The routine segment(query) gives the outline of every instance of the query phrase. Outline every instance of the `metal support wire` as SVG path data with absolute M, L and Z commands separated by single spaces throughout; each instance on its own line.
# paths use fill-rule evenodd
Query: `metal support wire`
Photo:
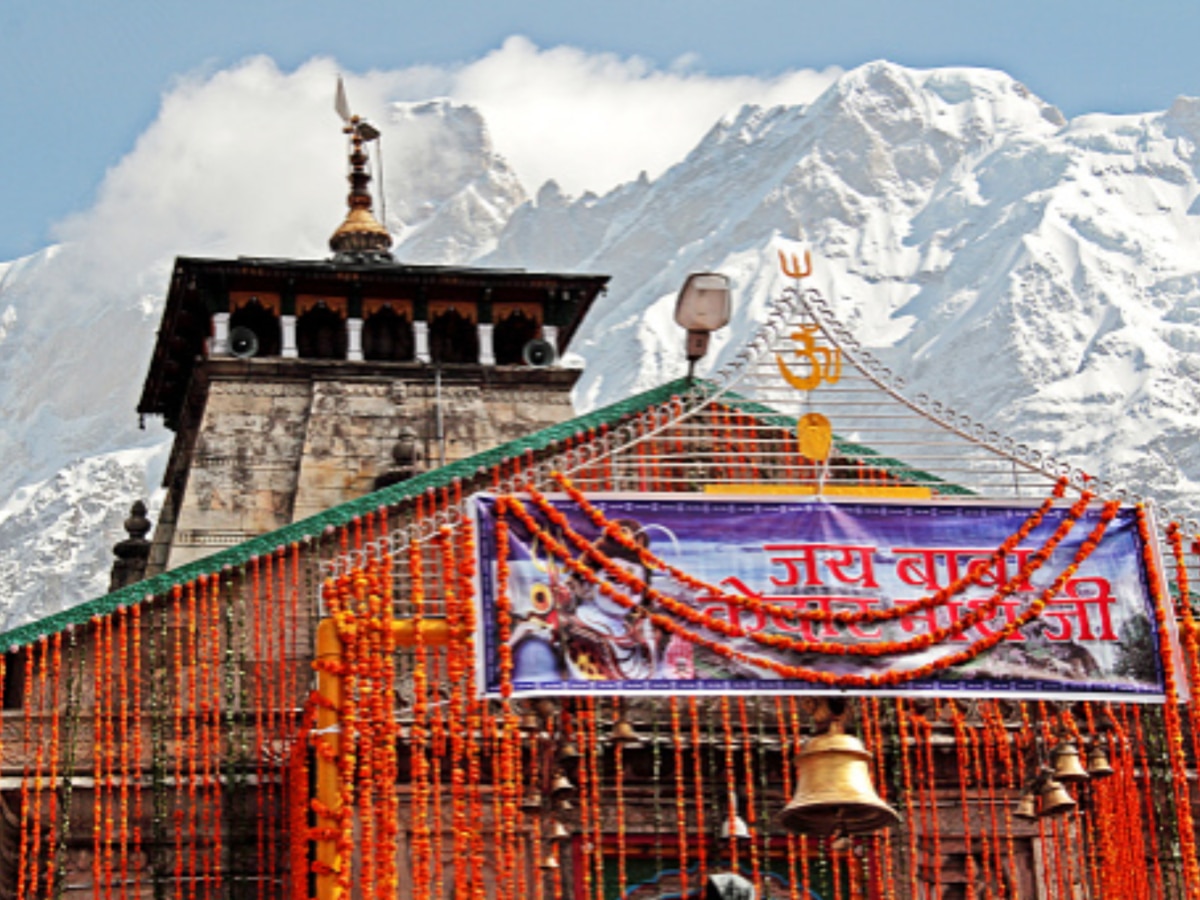
M 903 392 L 906 383 L 857 342 L 817 291 L 786 288 L 770 307 L 763 325 L 724 366 L 707 379 L 693 381 L 678 397 L 649 408 L 585 442 L 542 459 L 499 485 L 499 492 L 512 492 L 528 486 L 553 490 L 553 471 L 574 478 L 585 491 L 609 482 L 618 490 L 637 490 L 645 467 L 652 464 L 656 486 L 668 492 L 693 492 L 742 484 L 814 485 L 875 484 L 926 488 L 934 498 L 947 495 L 1008 502 L 1044 497 L 1050 485 L 1063 476 L 1076 491 L 1090 490 L 1103 498 L 1139 503 L 1143 498 L 1107 481 L 1096 481 L 1078 468 L 1004 435 L 923 394 L 911 399 Z M 802 330 L 828 359 L 840 355 L 840 372 L 811 391 L 794 389 L 781 376 L 779 359 L 795 357 L 794 337 Z M 817 410 L 831 420 L 836 438 L 831 455 L 821 462 L 799 457 L 794 433 L 799 416 Z M 461 506 L 442 510 L 420 522 L 401 525 L 383 540 L 397 553 L 412 541 L 427 542 L 443 525 L 454 529 L 466 518 L 468 497 Z M 351 560 L 326 563 L 334 573 Z M 1159 521 L 1169 521 L 1170 512 L 1159 510 Z M 1200 526 L 1190 521 L 1184 527 L 1193 534 Z M 594 477 L 603 468 L 605 479 Z

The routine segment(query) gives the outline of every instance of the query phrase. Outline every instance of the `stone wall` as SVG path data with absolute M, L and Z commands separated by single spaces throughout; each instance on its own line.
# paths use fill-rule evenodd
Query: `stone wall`
M 195 423 L 181 426 L 166 483 L 174 487 L 161 514 L 148 574 L 173 568 L 371 492 L 376 477 L 395 467 L 391 453 L 402 428 L 416 432 L 425 470 L 465 458 L 574 416 L 569 394 L 579 372 L 553 368 L 458 366 L 437 370 L 427 366 L 297 360 L 209 360 L 198 374 Z

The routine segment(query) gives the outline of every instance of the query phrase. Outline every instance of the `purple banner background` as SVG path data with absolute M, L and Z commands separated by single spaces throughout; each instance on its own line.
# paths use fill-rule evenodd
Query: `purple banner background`
M 655 499 L 603 496 L 590 499 L 609 518 L 627 521 L 663 561 L 726 592 L 760 596 L 774 604 L 797 608 L 848 610 L 913 603 L 975 567 L 987 567 L 987 557 L 1028 518 L 1033 508 L 935 503 L 831 502 L 825 499 L 776 500 L 692 497 Z M 509 594 L 513 615 L 514 692 L 519 695 L 556 693 L 813 692 L 830 690 L 808 681 L 784 679 L 770 669 L 736 664 L 655 628 L 647 616 L 630 613 L 536 547 L 523 525 L 510 515 Z M 1077 697 L 1161 700 L 1164 688 L 1153 607 L 1134 510 L 1125 508 L 1109 526 L 1103 542 L 1036 621 L 974 660 L 931 677 L 881 689 L 855 689 L 854 693 L 957 693 L 976 696 Z M 952 621 L 985 601 L 1062 523 L 1067 508 L 1058 506 L 1000 567 L 984 568 L 980 580 L 935 613 L 919 613 L 874 626 L 806 625 L 734 607 L 688 588 L 664 572 L 646 572 L 631 561 L 621 563 L 666 594 L 725 621 L 737 620 L 746 629 L 845 643 L 907 640 Z M 941 655 L 955 653 L 1019 613 L 1068 565 L 1098 520 L 1099 506 L 1085 514 L 1038 572 L 985 624 L 919 653 L 880 657 L 803 654 L 687 627 L 755 656 L 834 673 L 912 670 Z M 486 694 L 500 690 L 496 595 L 495 499 L 476 498 L 481 625 L 479 675 Z M 600 534 L 567 497 L 553 497 L 554 504 L 590 543 Z M 549 524 L 526 502 L 543 527 Z M 660 613 L 646 598 L 634 598 Z

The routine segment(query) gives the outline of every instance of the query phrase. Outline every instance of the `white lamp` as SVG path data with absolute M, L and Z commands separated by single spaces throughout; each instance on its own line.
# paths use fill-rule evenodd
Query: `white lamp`
M 689 362 L 689 378 L 695 361 L 703 357 L 707 349 L 710 333 L 728 324 L 731 312 L 731 294 L 729 277 L 718 273 L 693 273 L 688 276 L 678 295 L 675 311 L 675 322 L 687 331 L 686 355 Z

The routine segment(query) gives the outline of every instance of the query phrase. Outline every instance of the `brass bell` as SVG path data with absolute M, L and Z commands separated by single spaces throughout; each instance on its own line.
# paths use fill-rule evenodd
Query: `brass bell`
M 751 833 L 748 825 L 738 812 L 738 806 L 736 793 L 731 792 L 729 796 L 729 809 L 731 814 L 726 817 L 721 825 L 719 834 L 722 839 L 734 838 L 740 840 L 751 838 Z
M 745 820 L 739 815 L 735 814 L 731 819 L 727 817 L 721 824 L 720 833 L 720 837 L 723 839 L 733 838 L 739 840 L 747 840 L 752 837 L 749 827 Z
M 636 749 L 643 746 L 643 740 L 628 720 L 623 717 L 615 721 L 611 737 L 614 742 L 623 744 L 626 749 Z
M 1088 780 L 1089 775 L 1080 762 L 1080 755 L 1074 741 L 1064 740 L 1056 745 L 1052 751 L 1053 763 L 1053 779 L 1063 783 L 1081 782 Z
M 571 835 L 570 831 L 560 820 L 552 820 L 547 838 L 553 842 L 562 842 L 570 839 Z
M 560 868 L 556 852 L 552 848 L 541 860 L 539 864 L 539 868 L 544 871 L 553 871 Z
M 542 811 L 543 799 L 540 790 L 535 787 L 529 789 L 524 796 L 521 802 L 520 807 L 523 812 L 530 813 L 536 813 Z
M 577 744 L 572 740 L 568 740 L 562 744 L 558 752 L 558 761 L 563 764 L 576 764 L 582 756 Z
M 1039 816 L 1048 817 L 1063 814 L 1076 806 L 1076 802 L 1070 795 L 1062 783 L 1050 776 L 1045 782 L 1040 791 L 1041 806 Z
M 1115 770 L 1111 766 L 1104 748 L 1100 743 L 1096 742 L 1092 746 L 1088 754 L 1087 771 L 1090 777 L 1094 779 L 1102 779 L 1115 774 Z
M 840 723 L 834 721 L 827 732 L 810 739 L 800 752 L 797 763 L 797 786 L 794 797 L 779 816 L 779 823 L 790 832 L 820 835 L 866 833 L 897 824 L 901 816 L 878 796 L 871 781 L 869 766 L 871 755 L 856 737 L 842 733 Z
M 1038 817 L 1037 800 L 1037 796 L 1032 789 L 1028 789 L 1027 791 L 1021 794 L 1016 807 L 1012 813 L 1013 817 L 1028 821 L 1035 821 Z
M 539 733 L 542 729 L 542 722 L 541 718 L 536 712 L 530 711 L 526 711 L 519 716 L 518 727 L 521 732 L 528 734 Z
M 554 806 L 559 811 L 568 812 L 574 809 L 574 804 L 568 796 L 562 796 L 556 800 Z
M 551 787 L 551 796 L 552 800 L 557 800 L 572 795 L 576 790 L 575 786 L 570 780 L 565 773 L 560 770 L 553 780 Z

